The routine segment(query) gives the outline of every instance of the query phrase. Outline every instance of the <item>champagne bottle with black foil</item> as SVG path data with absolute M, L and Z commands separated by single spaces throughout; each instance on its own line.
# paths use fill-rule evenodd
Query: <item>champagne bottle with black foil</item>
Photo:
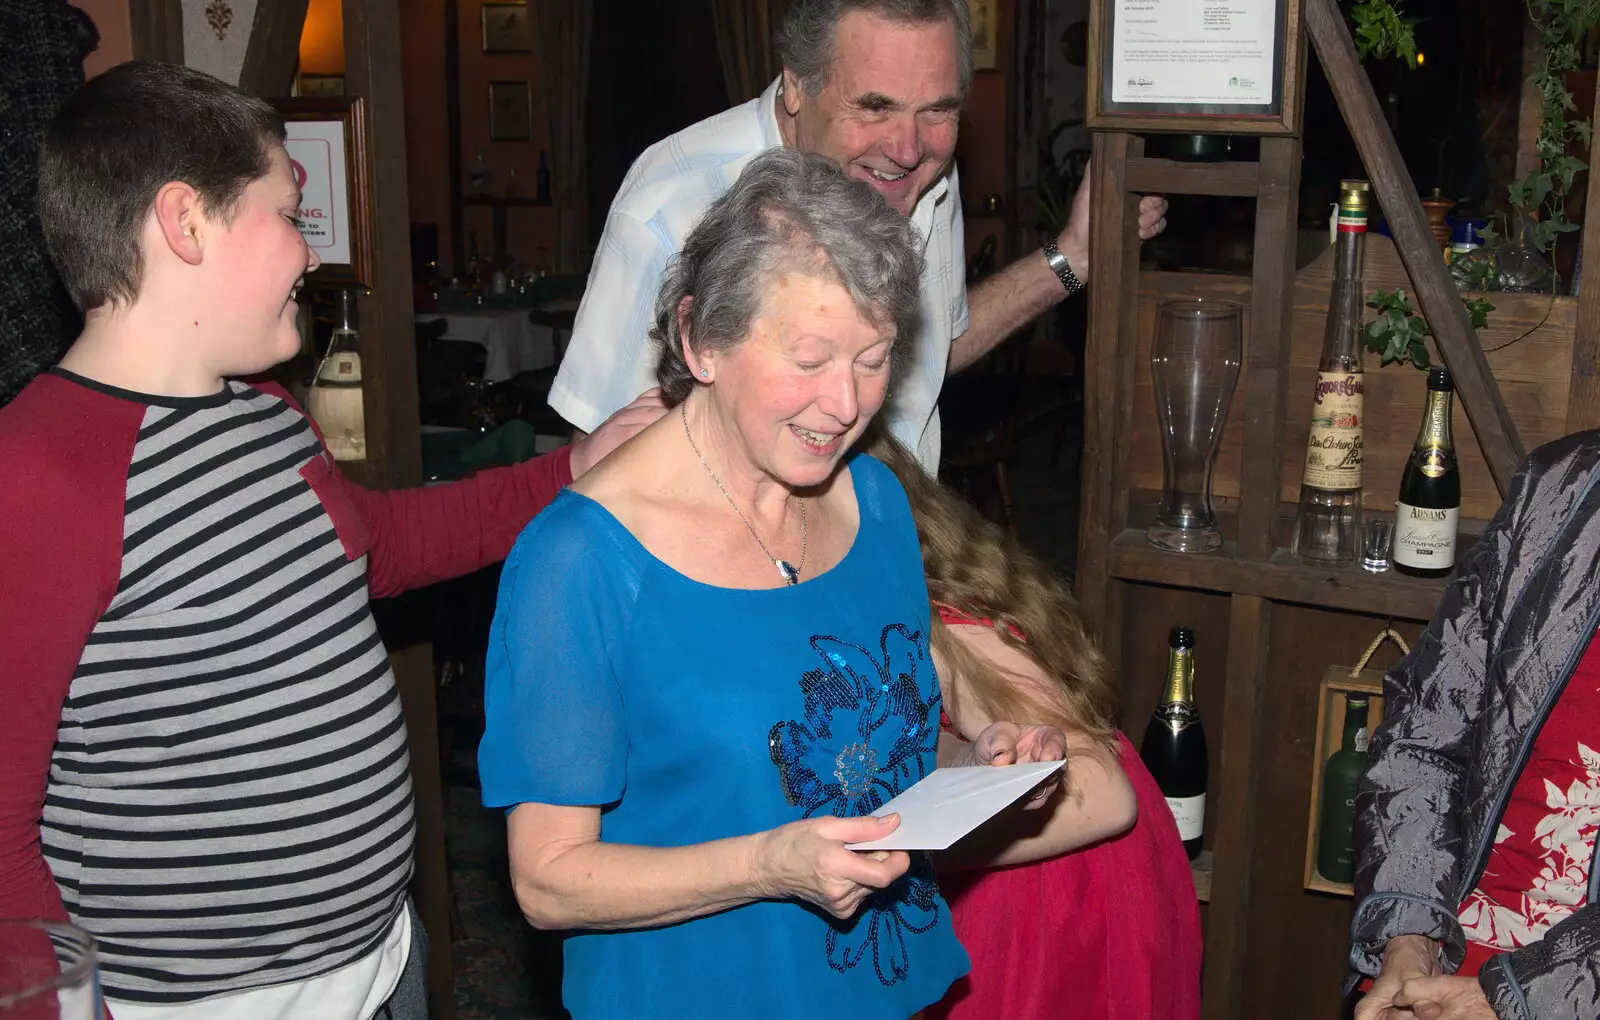
M 1428 400 L 1419 434 L 1403 474 L 1396 509 L 1396 524 L 1392 559 L 1397 570 L 1414 576 L 1439 577 L 1449 573 L 1455 562 L 1457 528 L 1461 501 L 1459 467 L 1454 449 L 1451 425 L 1453 382 L 1446 368 L 1434 367 L 1428 372 Z
M 1317 852 L 1317 871 L 1323 878 L 1333 882 L 1346 883 L 1353 881 L 1355 860 L 1353 831 L 1356 789 L 1367 765 L 1368 729 L 1368 697 L 1363 694 L 1346 694 L 1346 708 L 1341 747 L 1327 761 L 1323 779 Z
M 1208 774 L 1206 743 L 1198 712 L 1193 699 L 1194 653 L 1194 632 L 1188 627 L 1176 627 L 1170 632 L 1168 676 L 1165 694 L 1146 730 L 1141 750 L 1142 761 L 1161 789 L 1174 816 L 1188 856 L 1192 860 L 1200 854 Z
M 1345 180 L 1341 184 L 1334 269 L 1324 340 L 1318 366 L 1294 538 L 1294 550 L 1302 559 L 1319 564 L 1354 563 L 1359 545 L 1363 456 L 1364 377 L 1361 357 L 1364 303 L 1363 266 L 1369 186 L 1367 181 Z

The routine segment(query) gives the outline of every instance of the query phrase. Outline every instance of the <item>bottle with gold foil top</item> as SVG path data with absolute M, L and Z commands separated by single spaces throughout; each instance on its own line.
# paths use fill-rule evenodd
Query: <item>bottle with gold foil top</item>
M 1363 437 L 1363 380 L 1361 335 L 1363 327 L 1363 262 L 1369 191 L 1367 181 L 1342 181 L 1335 256 L 1335 273 L 1330 295 L 1327 324 L 1312 400 L 1312 413 L 1294 535 L 1294 551 L 1304 560 L 1321 564 L 1354 563 L 1360 546 Z
M 1427 383 L 1427 405 L 1418 437 L 1403 473 L 1397 505 L 1393 560 L 1397 570 L 1414 576 L 1439 577 L 1448 574 L 1454 565 L 1461 496 L 1459 467 L 1453 445 L 1451 422 L 1453 382 L 1446 368 L 1434 367 L 1429 372 Z
M 1201 852 L 1208 773 L 1207 747 L 1193 691 L 1195 636 L 1189 627 L 1174 627 L 1169 636 L 1169 654 L 1166 690 L 1149 723 L 1140 750 L 1141 760 L 1158 784 L 1172 812 L 1189 858 L 1193 860 Z
M 366 457 L 361 362 L 358 331 L 355 324 L 355 292 L 347 289 L 338 292 L 338 313 L 327 351 L 319 366 L 308 394 L 307 408 L 323 434 L 327 448 L 336 461 L 361 461 Z

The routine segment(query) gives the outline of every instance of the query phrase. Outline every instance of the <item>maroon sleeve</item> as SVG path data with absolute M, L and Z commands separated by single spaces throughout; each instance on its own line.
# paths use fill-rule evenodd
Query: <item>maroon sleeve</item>
M 517 465 L 483 471 L 464 481 L 386 492 L 371 491 L 346 481 L 346 491 L 362 516 L 370 534 L 368 582 L 372 596 L 384 597 L 469 573 L 505 559 L 520 532 L 572 479 L 570 464 L 570 446 Z
M 127 471 L 144 408 L 46 374 L 37 379 L 0 412 L 0 598 L 0 806 L 0 916 L 66 919 L 59 891 L 41 851 L 39 828 L 51 756 L 65 698 L 89 635 L 114 595 L 119 576 Z
M 368 536 L 368 588 L 373 597 L 385 597 L 469 573 L 505 559 L 522 529 L 572 480 L 569 446 L 514 466 L 482 470 L 468 480 L 393 491 L 372 491 L 342 478 L 344 490 L 361 518 Z M 299 406 L 283 388 L 264 383 L 256 388 L 284 399 L 299 410 Z M 321 439 L 321 433 L 312 417 L 305 415 Z

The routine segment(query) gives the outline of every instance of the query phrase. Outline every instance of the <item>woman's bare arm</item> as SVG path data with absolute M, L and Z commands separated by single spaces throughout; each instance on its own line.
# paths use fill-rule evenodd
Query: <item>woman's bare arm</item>
M 756 834 L 679 847 L 660 848 L 601 842 L 599 808 L 523 803 L 508 816 L 508 845 L 514 891 L 525 917 L 536 927 L 548 929 L 619 929 L 663 926 L 767 898 L 802 898 L 840 917 L 849 917 L 872 890 L 888 886 L 905 871 L 910 859 L 902 852 L 859 853 L 845 849 L 844 844 L 884 837 L 898 825 L 896 816 L 810 819 Z
M 939 866 L 949 869 L 1006 866 L 1056 856 L 1126 832 L 1137 819 L 1137 800 L 1115 751 L 1084 734 L 1068 730 L 1067 778 L 1044 805 L 1012 807 L 940 855 Z M 1004 642 L 992 628 L 976 625 L 952 625 L 948 629 L 969 650 L 1021 684 L 1052 684 L 1030 657 Z M 962 697 L 965 679 L 941 658 L 936 664 L 947 711 L 961 736 L 972 740 L 995 720 L 988 719 L 971 697 Z M 951 737 L 941 736 L 940 763 L 951 760 L 958 745 Z M 1036 720 L 1012 720 L 1026 724 Z

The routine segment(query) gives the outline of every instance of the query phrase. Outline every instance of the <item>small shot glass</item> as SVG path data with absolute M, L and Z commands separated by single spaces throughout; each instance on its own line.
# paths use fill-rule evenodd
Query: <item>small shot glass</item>
M 1387 572 L 1390 568 L 1390 553 L 1395 522 L 1388 518 L 1373 514 L 1363 516 L 1363 553 L 1362 568 L 1370 572 L 1377 573 Z

